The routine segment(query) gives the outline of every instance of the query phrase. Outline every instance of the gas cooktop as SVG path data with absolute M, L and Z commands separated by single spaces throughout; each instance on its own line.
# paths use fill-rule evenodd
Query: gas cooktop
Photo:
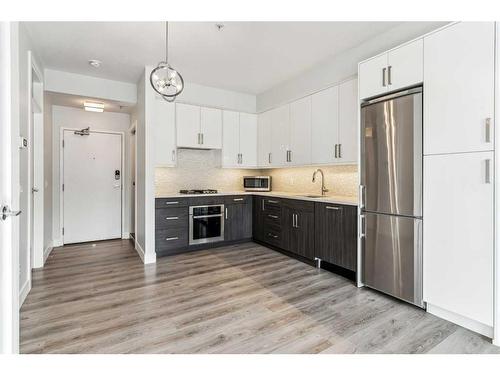
M 193 189 L 189 190 L 180 190 L 179 194 L 216 194 L 218 191 L 214 189 Z

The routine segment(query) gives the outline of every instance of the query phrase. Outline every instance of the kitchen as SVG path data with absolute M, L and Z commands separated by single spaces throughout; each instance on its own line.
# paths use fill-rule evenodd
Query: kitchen
M 20 24 L 33 42 L 33 56 L 44 62 L 46 136 L 44 146 L 52 151 L 42 159 L 50 176 L 43 182 L 50 209 L 49 245 L 41 251 L 41 267 L 30 267 L 26 282 L 21 278 L 21 353 L 497 353 L 499 332 L 498 255 L 497 142 L 494 119 L 498 110 L 498 22 L 436 22 L 295 24 L 232 22 L 143 22 L 144 34 L 157 37 L 156 53 L 141 58 L 127 82 L 113 78 L 104 61 L 90 59 L 83 69 L 68 51 L 61 59 L 67 64 L 63 70 L 52 61 L 64 35 L 83 37 L 85 25 L 30 22 Z M 281 68 L 252 60 L 253 52 L 264 38 L 284 40 L 283 52 L 263 44 L 262 49 L 283 63 L 295 48 L 288 35 L 336 35 L 342 31 L 352 39 L 338 45 L 338 55 L 328 60 L 311 46 L 307 58 L 317 53 L 317 61 L 302 61 L 302 73 L 276 79 Z M 104 22 L 95 26 L 95 34 L 118 35 L 126 41 L 136 34 L 126 22 L 119 26 Z M 88 231 L 92 225 L 103 232 L 112 220 L 114 234 L 70 240 L 71 233 Z M 101 170 L 105 177 L 97 177 L 98 168 L 80 168 L 116 152 L 116 160 Z M 222 74 L 207 77 L 189 55 L 195 51 L 207 59 L 206 67 Z M 239 48 L 218 71 L 215 49 Z M 100 137 L 109 139 L 91 153 L 83 146 Z M 90 57 L 95 36 L 78 46 Z M 114 219 L 106 219 L 102 202 L 113 204 Z M 109 195 L 96 204 L 96 192 L 105 189 Z M 81 117 L 89 107 L 101 117 Z M 169 39 L 175 59 L 169 66 Z M 114 53 L 128 51 L 125 41 Z M 109 318 L 108 322 L 98 321 L 101 314 Z M 68 209 L 71 199 L 80 205 Z M 83 191 L 84 182 L 95 190 Z M 263 77 L 255 82 L 256 71 Z

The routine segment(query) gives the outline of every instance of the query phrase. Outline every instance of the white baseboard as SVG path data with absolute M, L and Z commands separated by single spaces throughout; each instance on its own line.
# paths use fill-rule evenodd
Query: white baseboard
M 427 303 L 427 312 L 428 312 L 443 319 L 447 320 L 468 329 L 490 338 L 494 337 L 493 336 L 493 327 L 486 325 L 482 323 L 463 316 L 450 311 L 431 304 Z
M 144 251 L 138 242 L 139 241 L 134 241 L 135 245 L 135 249 L 140 257 L 143 263 L 144 263 L 145 257 L 145 253 Z
M 60 239 L 54 239 L 53 242 L 53 247 L 58 247 L 63 246 L 63 242 L 62 238 L 58 238 Z
M 19 299 L 19 306 L 21 307 L 23 304 L 25 300 L 31 289 L 31 281 L 29 278 L 24 284 L 20 290 Z
M 130 239 L 130 233 L 126 232 L 123 232 L 122 235 L 122 239 Z
M 45 265 L 45 263 L 53 249 L 53 248 L 54 247 L 49 245 L 44 251 L 43 256 L 43 265 Z

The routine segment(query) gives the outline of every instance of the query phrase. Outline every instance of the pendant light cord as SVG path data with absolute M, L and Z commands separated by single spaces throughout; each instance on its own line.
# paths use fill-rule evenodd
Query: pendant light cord
M 168 65 L 168 20 L 165 24 L 165 32 L 166 48 L 166 59 L 165 61 Z

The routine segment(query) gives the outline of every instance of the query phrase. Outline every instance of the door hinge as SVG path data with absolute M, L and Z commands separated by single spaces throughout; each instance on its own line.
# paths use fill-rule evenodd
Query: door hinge
M 64 235 L 65 229 L 64 231 L 64 226 L 62 229 L 62 235 Z
M 62 185 L 62 191 L 66 190 L 65 189 L 65 185 L 63 183 Z

